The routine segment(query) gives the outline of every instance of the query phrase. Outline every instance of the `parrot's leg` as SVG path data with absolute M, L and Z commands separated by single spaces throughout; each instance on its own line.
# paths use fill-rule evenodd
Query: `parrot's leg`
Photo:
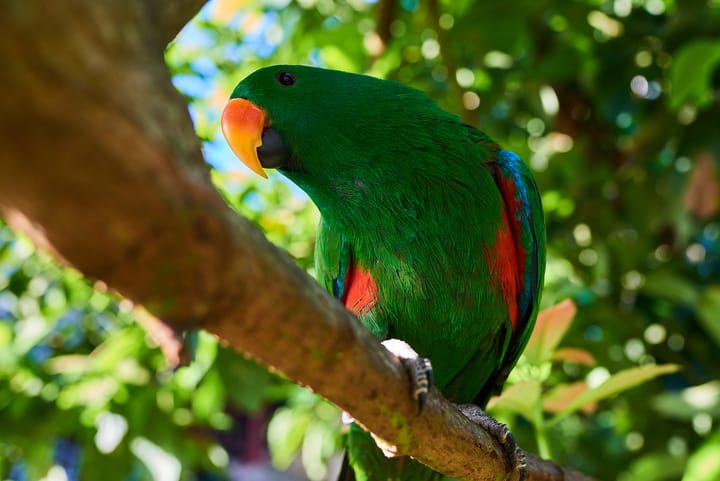
M 411 381 L 413 398 L 418 402 L 418 414 L 420 414 L 424 408 L 428 393 L 432 383 L 432 367 L 429 359 L 421 357 L 404 341 L 395 338 L 382 341 L 384 347 L 399 359 L 408 372 Z M 376 444 L 387 458 L 393 458 L 399 455 L 398 448 L 370 432 Z M 342 412 L 342 420 L 344 424 L 350 424 L 355 421 L 348 413 Z
M 371 432 L 370 434 L 378 448 L 382 451 L 385 457 L 390 458 L 395 458 L 398 454 L 397 446 L 390 443 L 377 436 Z M 342 424 L 349 425 L 355 422 L 355 419 L 346 412 L 344 410 L 342 413 Z M 338 480 L 342 479 L 340 476 Z
M 420 414 L 424 408 L 428 393 L 432 383 L 432 368 L 430 360 L 419 356 L 412 348 L 409 344 L 402 340 L 393 338 L 382 341 L 383 346 L 387 349 L 399 359 L 405 367 L 408 372 L 411 381 L 413 398 L 418 402 L 418 414 Z
M 430 387 L 432 384 L 432 367 L 429 359 L 421 357 L 404 341 L 395 338 L 382 341 L 383 346 L 400 360 L 403 365 L 406 369 L 410 378 L 413 398 L 418 402 L 418 414 L 420 414 L 425 404 Z M 397 446 L 393 445 L 372 433 L 370 433 L 376 444 L 387 458 L 393 458 L 399 455 Z
M 514 471 L 518 473 L 517 480 L 522 481 L 526 478 L 527 471 L 526 454 L 516 443 L 512 434 L 506 425 L 502 424 L 486 413 L 478 406 L 473 404 L 460 404 L 455 406 L 467 417 L 476 424 L 480 426 L 495 437 L 502 448 L 509 467 Z

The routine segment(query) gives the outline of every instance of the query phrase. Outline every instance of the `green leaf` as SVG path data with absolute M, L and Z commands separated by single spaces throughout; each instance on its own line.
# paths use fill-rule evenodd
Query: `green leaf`
M 17 356 L 10 347 L 13 341 L 13 337 L 12 326 L 8 324 L 0 322 L 0 374 L 12 373 L 15 368 L 17 361 Z
M 145 345 L 145 331 L 137 325 L 133 325 L 116 332 L 93 352 L 90 359 L 92 363 L 92 368 L 98 372 L 113 372 L 118 364 L 124 359 L 135 356 Z
M 569 406 L 576 399 L 583 394 L 588 391 L 588 385 L 583 381 L 570 384 L 562 384 L 543 396 L 543 411 L 554 413 L 561 412 Z M 586 404 L 585 409 L 591 411 L 594 406 L 593 404 Z
M 626 472 L 621 473 L 617 481 L 634 481 L 638 480 L 647 481 L 660 481 L 677 479 L 683 473 L 684 465 L 684 459 L 681 457 L 673 456 L 666 453 L 653 453 L 641 457 L 632 463 Z
M 0 326 L 0 348 L 4 349 L 11 344 L 13 336 L 12 327 L 8 324 L 2 323 Z
M 226 348 L 221 348 L 218 352 L 216 365 L 225 384 L 234 387 L 227 392 L 228 402 L 247 412 L 258 412 L 267 400 L 267 389 L 270 382 L 273 378 L 266 367 L 244 357 L 237 353 Z
M 50 468 L 54 465 L 53 458 L 53 451 L 52 444 L 50 443 L 37 442 L 30 446 L 28 448 L 24 453 L 24 466 L 27 471 L 27 475 L 29 479 L 43 479 Z
M 534 330 L 526 348 L 524 353 L 526 357 L 531 364 L 539 365 L 551 359 L 553 353 L 571 325 L 577 310 L 575 305 L 571 300 L 567 299 L 558 304 L 544 310 L 539 313 Z
M 720 479 L 720 427 L 713 432 L 713 433 L 689 459 L 682 481 L 715 481 Z
M 267 439 L 271 454 L 273 465 L 282 470 L 287 469 L 298 453 L 302 444 L 305 433 L 312 420 L 312 415 L 308 411 L 296 409 L 284 408 L 280 408 L 276 412 L 268 425 L 267 435 Z
M 84 406 L 97 408 L 107 405 L 120 388 L 118 382 L 113 378 L 107 377 L 86 377 L 81 381 L 75 384 L 71 384 L 60 392 L 57 402 L 60 409 L 66 409 L 76 406 Z
M 711 77 L 716 66 L 720 61 L 720 41 L 716 40 L 702 39 L 688 42 L 676 53 L 670 68 L 670 74 L 671 88 L 669 98 L 670 108 L 677 109 L 685 103 L 693 103 L 698 107 L 704 107 L 712 101 L 713 95 L 711 84 Z
M 700 385 L 687 388 L 679 392 L 666 392 L 659 395 L 652 399 L 651 404 L 654 409 L 661 413 L 666 417 L 680 420 L 689 421 L 697 414 L 702 413 L 706 413 L 714 417 L 720 417 L 720 381 L 716 380 Z
M 308 427 L 303 440 L 301 456 L 303 466 L 310 479 L 319 480 L 323 480 L 327 478 L 327 459 L 333 452 L 336 448 L 336 442 L 337 436 L 327 423 L 319 422 L 312 422 Z
M 192 398 L 192 410 L 196 417 L 200 419 L 207 419 L 215 413 L 222 412 L 225 402 L 225 390 L 223 380 L 217 369 L 211 369 L 203 378 L 195 392 Z
M 658 365 L 650 364 L 641 367 L 626 369 L 616 373 L 609 378 L 602 384 L 585 392 L 576 398 L 572 403 L 553 418 L 552 423 L 567 415 L 593 402 L 608 398 L 636 386 L 662 375 L 675 372 L 679 370 L 680 366 L 673 364 Z
M 645 283 L 641 290 L 644 293 L 651 296 L 691 305 L 696 303 L 698 299 L 698 295 L 697 291 L 691 283 L 684 278 L 679 276 L 664 272 L 647 274 Z
M 536 380 L 531 379 L 520 381 L 506 389 L 502 392 L 500 396 L 493 397 L 488 404 L 488 409 L 508 410 L 520 414 L 528 420 L 532 421 L 534 417 L 535 408 L 541 393 L 541 384 Z
M 564 348 L 556 350 L 552 357 L 552 361 L 569 361 L 588 366 L 595 366 L 596 361 L 592 354 L 586 350 L 577 348 Z

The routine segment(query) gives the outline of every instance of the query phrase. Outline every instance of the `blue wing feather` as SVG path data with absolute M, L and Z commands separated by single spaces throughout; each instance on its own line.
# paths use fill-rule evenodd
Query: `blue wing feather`
M 537 187 L 526 165 L 513 151 L 502 150 L 497 153 L 496 162 L 499 172 L 514 184 L 516 189 L 514 201 L 511 210 L 520 227 L 520 245 L 526 254 L 522 272 L 522 284 L 519 296 L 518 303 L 520 308 L 521 318 L 527 320 L 533 317 L 533 311 L 537 308 L 544 271 L 545 260 L 544 255 L 544 249 L 540 249 L 540 243 L 544 244 L 545 227 L 541 203 Z

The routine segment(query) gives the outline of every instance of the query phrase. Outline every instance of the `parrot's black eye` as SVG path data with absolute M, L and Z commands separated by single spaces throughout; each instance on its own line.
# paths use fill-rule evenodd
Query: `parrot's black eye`
M 283 86 L 290 86 L 294 85 L 296 81 L 296 77 L 290 72 L 286 71 L 280 71 L 276 76 L 277 81 Z

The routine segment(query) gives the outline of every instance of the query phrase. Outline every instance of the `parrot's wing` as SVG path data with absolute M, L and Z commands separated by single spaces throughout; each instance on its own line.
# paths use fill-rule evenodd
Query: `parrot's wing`
M 318 282 L 344 304 L 346 308 L 358 316 L 364 325 L 368 328 L 380 339 L 386 339 L 388 332 L 387 322 L 376 319 L 374 308 L 378 300 L 378 288 L 368 270 L 357 264 L 353 257 L 352 246 L 342 233 L 321 219 L 318 231 L 315 252 L 315 263 Z
M 317 233 L 317 238 L 315 248 L 315 264 L 318 282 L 337 299 L 343 300 L 351 270 L 352 255 L 349 243 L 341 233 L 329 225 L 321 218 Z
M 496 373 L 495 382 L 489 382 L 486 388 L 478 395 L 478 399 L 485 399 L 494 391 L 499 390 L 513 367 L 528 341 L 534 325 L 538 310 L 545 269 L 545 225 L 539 192 L 527 165 L 512 151 L 500 150 L 489 166 L 502 195 L 516 247 L 519 277 L 517 307 L 518 305 L 518 319 L 514 326 L 509 344 Z
M 526 164 L 514 152 L 502 150 L 498 152 L 495 163 L 495 179 L 502 193 L 517 246 L 520 280 L 518 304 L 519 316 L 515 334 L 520 334 L 525 338 L 520 347 L 520 351 L 529 337 L 537 313 L 544 275 L 545 265 L 545 223 L 539 193 L 534 180 Z

